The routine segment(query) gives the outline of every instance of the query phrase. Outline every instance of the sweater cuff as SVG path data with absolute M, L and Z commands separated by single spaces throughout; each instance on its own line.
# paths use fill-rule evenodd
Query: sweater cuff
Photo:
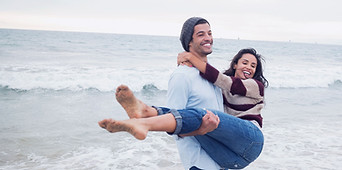
M 215 83 L 218 77 L 219 73 L 219 71 L 215 68 L 211 66 L 211 65 L 207 63 L 206 66 L 206 70 L 204 74 L 200 72 L 200 75 L 205 79 L 212 83 Z

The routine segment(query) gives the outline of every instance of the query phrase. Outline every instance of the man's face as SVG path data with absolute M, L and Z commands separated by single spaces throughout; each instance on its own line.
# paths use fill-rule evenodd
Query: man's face
M 191 53 L 192 52 L 196 53 L 200 56 L 205 56 L 211 53 L 212 53 L 212 51 L 213 39 L 211 30 L 209 24 L 205 23 L 206 24 L 199 24 L 194 27 L 194 33 L 192 38 L 193 38 L 189 45 L 189 49 Z

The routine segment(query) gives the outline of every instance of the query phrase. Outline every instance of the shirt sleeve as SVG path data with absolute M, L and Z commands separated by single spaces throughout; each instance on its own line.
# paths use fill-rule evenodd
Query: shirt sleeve
M 168 83 L 167 102 L 167 106 L 174 109 L 185 109 L 188 101 L 190 91 L 189 90 L 189 83 L 185 76 L 184 75 L 179 73 L 174 73 L 176 74 L 172 74 L 170 79 Z
M 200 73 L 200 74 L 203 78 L 216 85 L 223 90 L 228 91 L 230 91 L 233 83 L 232 78 L 221 73 L 215 68 L 209 64 L 207 62 L 206 68 L 206 72 L 204 73 Z

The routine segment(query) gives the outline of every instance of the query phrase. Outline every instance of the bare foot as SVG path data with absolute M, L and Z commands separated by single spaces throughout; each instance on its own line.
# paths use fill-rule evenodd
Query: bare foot
M 142 118 L 146 117 L 157 116 L 157 111 L 153 108 L 147 105 L 135 97 L 132 91 L 125 85 L 120 85 L 116 90 L 116 98 L 117 100 L 125 110 L 130 118 Z
M 147 127 L 146 127 L 141 124 L 140 124 L 138 120 L 133 118 L 134 119 L 130 119 L 121 121 L 110 119 L 105 119 L 99 122 L 99 126 L 107 130 L 112 133 L 123 131 L 125 131 L 129 133 L 135 137 L 136 139 L 143 140 L 146 138 L 148 130 Z

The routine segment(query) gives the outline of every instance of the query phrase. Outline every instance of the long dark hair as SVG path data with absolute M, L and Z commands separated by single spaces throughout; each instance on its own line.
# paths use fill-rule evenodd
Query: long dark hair
M 234 65 L 238 63 L 238 61 L 242 56 L 244 54 L 251 54 L 255 56 L 257 61 L 257 65 L 255 73 L 253 77 L 253 79 L 255 79 L 263 83 L 263 84 L 266 88 L 268 85 L 269 84 L 267 80 L 263 75 L 262 61 L 264 61 L 263 57 L 259 54 L 257 54 L 256 50 L 253 48 L 245 48 L 247 49 L 242 49 L 235 55 L 230 64 L 230 66 L 228 70 L 224 71 L 223 75 L 224 74 L 228 76 L 235 76 L 235 72 Z

